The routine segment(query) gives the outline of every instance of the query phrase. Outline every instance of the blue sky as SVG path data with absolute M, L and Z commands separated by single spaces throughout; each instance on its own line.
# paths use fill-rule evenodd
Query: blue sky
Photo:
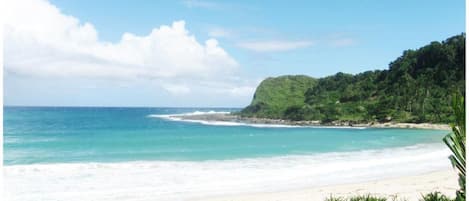
M 252 1 L 120 1 L 56 0 L 46 1 L 33 0 L 32 6 L 25 8 L 19 3 L 12 3 L 11 15 L 7 14 L 7 24 L 13 31 L 5 33 L 5 91 L 4 100 L 6 105 L 132 106 L 218 106 L 241 107 L 249 104 L 254 89 L 258 82 L 267 77 L 288 74 L 304 74 L 316 77 L 322 77 L 340 72 L 357 73 L 368 70 L 383 69 L 406 49 L 414 49 L 436 40 L 440 41 L 465 31 L 465 4 L 464 0 L 446 1 L 377 1 L 373 0 L 353 1 Z M 123 33 L 128 33 L 132 41 L 123 45 Z M 36 49 L 19 57 L 17 50 Z M 195 50 L 201 46 L 207 48 L 212 47 L 216 54 L 211 54 L 209 50 Z M 141 65 L 143 70 L 135 71 L 133 65 Z M 188 52 L 179 52 L 173 48 L 192 50 Z M 33 25 L 45 23 L 44 29 Z M 167 33 L 162 26 L 168 26 L 171 31 Z M 146 51 L 139 51 L 149 46 L 153 47 Z M 67 20 L 71 16 L 75 21 Z M 52 33 L 61 33 L 54 37 Z

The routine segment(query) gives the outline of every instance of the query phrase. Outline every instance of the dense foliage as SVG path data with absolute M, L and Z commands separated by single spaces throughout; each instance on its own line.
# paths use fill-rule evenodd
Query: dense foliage
M 389 64 L 389 69 L 364 72 L 356 75 L 341 73 L 318 79 L 310 78 L 306 76 L 284 76 L 266 79 L 258 86 L 251 104 L 240 112 L 242 116 L 296 120 L 319 120 L 325 123 L 335 121 L 361 123 L 378 121 L 411 122 L 417 123 L 422 122 L 445 123 L 450 122 L 453 117 L 450 104 L 451 94 L 457 91 L 464 94 L 465 90 L 465 33 L 449 38 L 442 42 L 433 42 L 419 49 L 404 51 L 403 55 Z
M 453 98 L 452 105 L 454 113 L 455 119 L 454 123 L 450 124 L 453 132 L 445 136 L 443 140 L 452 152 L 454 154 L 449 157 L 452 164 L 458 171 L 460 189 L 456 192 L 457 200 L 465 200 L 466 189 L 465 188 L 466 176 L 465 172 L 466 167 L 465 158 L 466 155 L 465 150 L 466 139 L 465 116 L 465 106 L 464 97 L 456 95 Z
M 287 109 L 293 108 L 304 104 L 306 90 L 316 85 L 317 80 L 308 76 L 300 75 L 294 76 L 282 76 L 275 78 L 268 78 L 262 81 L 257 88 L 250 106 L 246 107 L 243 111 L 244 113 L 255 114 L 262 117 L 277 118 L 284 118 L 286 113 L 288 113 Z

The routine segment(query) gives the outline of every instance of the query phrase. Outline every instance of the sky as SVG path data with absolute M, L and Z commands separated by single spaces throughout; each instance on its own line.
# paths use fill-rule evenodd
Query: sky
M 4 12 L 4 105 L 42 106 L 122 106 L 165 107 L 243 107 L 249 104 L 257 85 L 265 78 L 289 74 L 303 74 L 318 78 L 341 72 L 354 74 L 369 70 L 384 69 L 405 50 L 418 48 L 433 41 L 440 41 L 465 31 L 465 0 L 444 1 L 438 0 L 404 0 L 382 1 L 371 0 L 351 1 L 346 0 L 316 1 L 225 1 L 199 0 L 149 1 L 35 0 L 6 0 Z

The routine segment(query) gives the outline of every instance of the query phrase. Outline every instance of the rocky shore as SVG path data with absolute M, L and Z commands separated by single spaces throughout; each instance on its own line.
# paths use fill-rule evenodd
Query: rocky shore
M 383 123 L 375 122 L 361 123 L 357 123 L 342 121 L 336 121 L 328 123 L 322 123 L 319 121 L 295 121 L 279 119 L 258 118 L 250 117 L 244 117 L 234 114 L 218 113 L 212 114 L 183 115 L 175 115 L 169 117 L 185 120 L 205 121 L 210 122 L 232 122 L 252 124 L 269 124 L 282 125 L 305 126 L 320 126 L 343 127 L 361 127 L 384 128 L 410 128 L 427 129 L 446 130 L 450 130 L 450 127 L 446 124 L 417 123 L 405 123 L 389 122 Z

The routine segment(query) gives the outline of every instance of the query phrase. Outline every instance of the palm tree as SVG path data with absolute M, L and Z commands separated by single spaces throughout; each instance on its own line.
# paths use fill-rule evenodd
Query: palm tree
M 443 139 L 445 143 L 453 153 L 449 158 L 453 166 L 458 170 L 459 180 L 460 189 L 456 193 L 457 197 L 456 200 L 465 200 L 465 180 L 466 176 L 465 155 L 466 157 L 465 148 L 466 141 L 465 118 L 465 106 L 464 97 L 460 95 L 454 95 L 452 99 L 452 105 L 454 112 L 455 118 L 455 122 L 450 124 L 453 132 L 446 135 Z

